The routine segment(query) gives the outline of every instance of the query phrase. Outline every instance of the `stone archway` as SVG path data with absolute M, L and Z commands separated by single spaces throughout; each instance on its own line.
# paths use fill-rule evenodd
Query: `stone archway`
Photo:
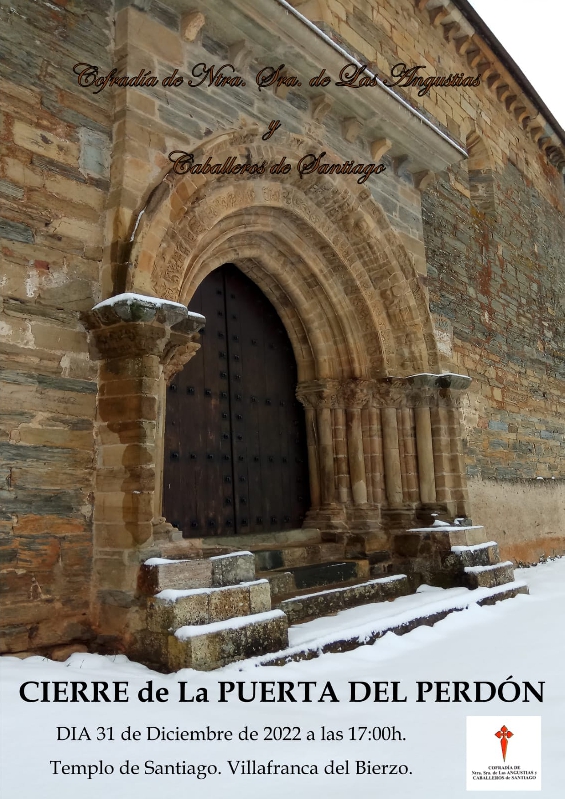
M 138 561 L 150 552 L 162 554 L 176 534 L 160 517 L 166 381 L 197 351 L 199 319 L 186 319 L 186 305 L 203 279 L 221 263 L 232 262 L 254 281 L 274 306 L 290 337 L 298 369 L 297 395 L 306 410 L 311 506 L 306 522 L 364 552 L 385 547 L 392 531 L 413 525 L 418 508 L 440 508 L 450 516 L 466 514 L 466 495 L 456 390 L 468 386 L 468 378 L 439 374 L 439 359 L 427 302 L 412 262 L 381 208 L 352 176 L 314 174 L 302 179 L 296 174 L 237 177 L 218 175 L 178 175 L 171 171 L 163 178 L 137 216 L 131 237 L 125 304 L 92 316 L 94 355 L 106 361 L 101 374 L 99 436 L 99 483 L 107 488 L 115 467 L 122 481 L 118 490 L 99 491 L 96 498 L 97 549 L 106 557 L 113 529 L 123 543 L 116 547 L 115 581 L 104 579 L 113 598 L 118 590 L 130 595 Z M 316 144 L 294 134 L 281 134 L 276 144 L 265 144 L 253 129 L 216 136 L 194 150 L 195 161 L 223 163 L 230 154 L 254 163 L 294 161 L 317 149 Z M 138 312 L 136 295 L 145 295 L 153 313 Z M 107 395 L 124 396 L 115 412 Z M 124 540 L 124 519 L 132 540 Z

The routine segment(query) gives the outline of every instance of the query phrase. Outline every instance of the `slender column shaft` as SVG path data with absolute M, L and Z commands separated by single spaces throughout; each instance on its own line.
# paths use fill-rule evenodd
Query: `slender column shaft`
M 313 508 L 318 508 L 321 503 L 320 472 L 319 473 L 316 421 L 316 412 L 312 407 L 305 406 L 305 417 L 307 440 L 311 504 Z
M 335 447 L 335 453 L 337 480 L 338 501 L 344 503 L 350 499 L 347 450 L 346 439 L 346 430 L 345 411 L 341 408 L 332 409 Z
M 361 417 L 361 410 L 358 408 L 350 408 L 346 410 L 347 426 L 347 434 L 349 465 L 351 478 L 352 496 L 354 505 L 367 504 L 367 491 L 363 449 Z
M 447 408 L 440 406 L 430 408 L 430 415 L 432 430 L 432 442 L 434 463 L 436 494 L 436 498 L 438 502 L 446 504 L 451 513 L 455 510 L 452 506 L 450 487 L 451 477 L 451 464 L 450 441 L 448 427 Z
M 406 489 L 405 496 L 408 501 L 418 503 L 420 495 L 416 462 L 415 431 L 413 408 L 401 408 L 400 415 L 403 442 L 404 444 L 404 457 L 405 479 Z
M 418 460 L 418 470 L 420 489 L 420 498 L 422 503 L 436 503 L 436 496 L 434 458 L 432 439 L 432 432 L 430 414 L 430 409 L 427 407 L 416 407 L 415 412 L 416 441 Z
M 466 516 L 470 514 L 468 493 L 466 481 L 466 473 L 465 462 L 463 453 L 461 423 L 460 422 L 460 412 L 457 406 L 447 408 L 447 415 L 451 437 L 451 456 L 452 470 L 454 479 L 453 498 L 457 505 L 457 515 Z
M 321 494 L 322 504 L 333 504 L 335 497 L 334 462 L 332 427 L 331 408 L 327 407 L 322 407 L 317 410 L 318 433 L 320 445 L 320 474 Z
M 370 421 L 369 408 L 366 407 L 361 410 L 361 417 L 362 437 L 364 464 L 366 482 L 367 496 L 367 501 L 372 504 L 375 501 L 373 495 L 373 486 L 371 476 L 371 452 L 370 429 Z
M 381 412 L 383 435 L 383 448 L 385 472 L 385 480 L 387 500 L 390 507 L 398 507 L 402 505 L 403 498 L 397 422 L 397 413 L 396 408 L 382 408 Z
M 369 428 L 371 460 L 371 468 L 370 472 L 373 491 L 373 501 L 378 504 L 383 504 L 385 497 L 384 474 L 384 468 L 382 446 L 382 437 L 380 419 L 380 415 L 376 407 L 369 407 Z

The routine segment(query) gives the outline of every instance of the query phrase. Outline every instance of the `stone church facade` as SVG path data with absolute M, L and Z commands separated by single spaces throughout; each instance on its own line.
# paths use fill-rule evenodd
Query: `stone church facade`
M 2 591 L 2 652 L 61 654 L 70 646 L 128 653 L 173 668 L 193 662 L 163 639 L 168 610 L 140 597 L 164 588 L 181 588 L 170 561 L 190 562 L 197 588 L 231 589 L 230 609 L 186 624 L 274 612 L 254 569 L 275 546 L 295 542 L 300 569 L 317 560 L 349 565 L 335 584 L 403 572 L 413 587 L 425 578 L 446 585 L 453 570 L 432 525 L 435 518 L 469 531 L 454 543 L 498 542 L 503 558 L 528 563 L 565 552 L 565 478 L 564 133 L 520 71 L 464 0 L 305 0 L 190 0 L 30 4 L 16 1 L 3 9 L 0 196 L 1 277 L 0 356 L 0 527 Z M 475 86 L 389 87 L 397 64 L 425 65 L 420 74 L 479 78 Z M 97 75 L 157 76 L 159 85 L 97 86 L 81 80 L 77 64 L 98 66 Z M 362 181 L 358 173 L 295 168 L 322 153 L 319 163 L 383 164 L 384 169 Z M 265 374 L 277 348 L 291 354 L 281 385 Z M 258 633 L 284 645 L 280 616 L 270 616 Z M 196 65 L 218 69 L 240 81 L 218 86 Z M 278 66 L 280 81 L 259 88 L 254 76 Z M 373 86 L 337 86 L 361 68 Z M 263 555 L 235 557 L 234 551 L 253 549 L 253 540 L 264 542 Z M 229 165 L 230 159 L 248 169 L 194 169 L 194 164 Z M 247 321 L 263 300 L 265 311 L 248 336 Z M 249 295 L 240 320 L 227 303 Z M 180 86 L 162 86 L 165 76 L 185 76 Z M 247 655 L 261 648 L 251 635 Z M 271 119 L 281 125 L 266 138 Z

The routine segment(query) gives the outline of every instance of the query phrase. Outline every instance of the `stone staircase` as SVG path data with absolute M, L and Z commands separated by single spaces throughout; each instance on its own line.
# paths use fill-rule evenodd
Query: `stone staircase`
M 438 523 L 430 527 L 414 529 L 395 537 L 390 562 L 371 564 L 370 558 L 346 558 L 344 543 L 325 542 L 318 530 L 300 530 L 274 534 L 205 540 L 190 558 L 151 558 L 140 567 L 139 591 L 145 598 L 146 625 L 140 639 L 141 658 L 147 665 L 172 671 L 184 668 L 211 670 L 242 659 L 284 652 L 288 647 L 288 626 L 369 603 L 392 601 L 413 592 L 423 582 L 444 587 L 493 588 L 508 585 L 508 590 L 493 592 L 493 601 L 528 591 L 523 584 L 514 583 L 512 562 L 501 563 L 496 542 L 484 541 L 484 528 L 474 526 L 457 526 Z

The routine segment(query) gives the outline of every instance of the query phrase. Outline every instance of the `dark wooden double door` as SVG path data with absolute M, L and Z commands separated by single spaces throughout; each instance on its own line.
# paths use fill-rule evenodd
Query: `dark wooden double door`
M 227 264 L 213 271 L 198 288 L 188 309 L 206 316 L 206 326 L 201 338 L 201 348 L 170 384 L 167 395 L 164 478 L 164 512 L 167 520 L 183 531 L 185 537 L 273 532 L 300 526 L 309 507 L 309 490 L 303 409 L 295 398 L 296 366 L 289 338 L 274 308 L 255 284 L 233 265 Z

